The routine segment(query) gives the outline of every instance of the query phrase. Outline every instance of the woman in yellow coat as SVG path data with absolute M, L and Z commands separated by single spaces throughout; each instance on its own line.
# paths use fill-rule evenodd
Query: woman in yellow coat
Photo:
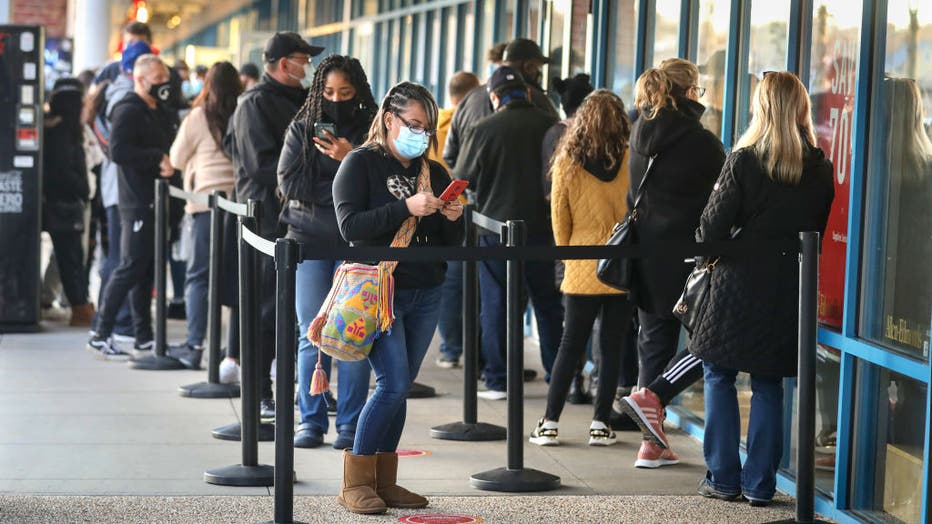
M 600 89 L 587 96 L 557 147 L 553 164 L 551 202 L 553 231 L 557 245 L 601 245 L 607 241 L 615 224 L 625 216 L 627 209 L 625 197 L 629 186 L 627 145 L 631 127 L 621 99 L 608 90 Z M 614 444 L 616 440 L 609 421 L 623 351 L 634 350 L 625 346 L 633 308 L 626 295 L 597 281 L 595 260 L 570 260 L 565 262 L 565 273 L 561 289 L 566 297 L 563 336 L 552 372 L 545 414 L 531 433 L 530 442 L 539 445 L 558 445 L 558 423 L 579 358 L 584 353 L 596 317 L 601 315 L 600 345 L 602 352 L 599 371 L 600 380 L 594 403 L 594 417 L 589 429 L 589 445 L 604 446 Z

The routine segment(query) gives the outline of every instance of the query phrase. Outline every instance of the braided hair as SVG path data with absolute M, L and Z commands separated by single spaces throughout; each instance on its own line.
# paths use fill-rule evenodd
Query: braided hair
M 385 96 L 379 109 L 371 125 L 364 147 L 376 147 L 387 153 L 390 150 L 388 132 L 385 122 L 385 115 L 389 113 L 396 114 L 404 112 L 412 102 L 421 103 L 429 121 L 425 123 L 425 127 L 432 130 L 436 130 L 438 119 L 438 108 L 433 96 L 429 90 L 420 84 L 405 81 L 393 86 Z M 438 143 L 436 133 L 431 136 L 427 151 L 436 150 Z
M 374 99 L 370 85 L 361 63 L 354 57 L 333 54 L 323 59 L 316 69 L 313 78 L 306 100 L 294 118 L 295 122 L 303 122 L 308 133 L 312 133 L 314 124 L 322 120 L 324 113 L 322 108 L 324 99 L 323 94 L 327 77 L 331 72 L 338 71 L 343 73 L 356 90 L 355 98 L 359 103 L 358 109 L 371 117 L 376 111 L 378 107 Z M 305 156 L 312 146 L 313 141 L 307 140 L 305 146 Z

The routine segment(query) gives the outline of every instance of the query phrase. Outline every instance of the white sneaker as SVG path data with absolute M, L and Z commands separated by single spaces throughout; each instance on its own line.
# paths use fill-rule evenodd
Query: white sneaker
M 226 384 L 234 384 L 240 382 L 240 365 L 234 359 L 226 358 L 221 361 L 219 368 L 219 378 L 221 383 Z
M 488 400 L 503 400 L 507 399 L 507 394 L 505 391 L 493 390 L 486 390 L 477 392 L 477 397 L 482 398 Z
M 589 446 L 609 446 L 614 444 L 617 442 L 615 433 L 604 423 L 600 421 L 592 421 L 589 431 L 590 436 L 589 441 Z
M 537 425 L 530 435 L 529 442 L 541 446 L 555 446 L 560 444 L 558 437 L 558 423 L 553 421 L 547 421 L 543 418 L 539 420 Z
M 122 335 L 118 334 L 112 334 L 112 338 L 114 342 L 123 343 L 135 343 L 135 336 Z

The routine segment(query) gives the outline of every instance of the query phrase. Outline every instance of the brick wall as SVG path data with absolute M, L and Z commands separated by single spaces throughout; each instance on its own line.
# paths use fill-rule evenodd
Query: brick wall
M 59 38 L 66 36 L 67 6 L 68 0 L 11 0 L 11 20 L 13 24 L 36 25 L 44 25 L 46 29 L 46 37 Z

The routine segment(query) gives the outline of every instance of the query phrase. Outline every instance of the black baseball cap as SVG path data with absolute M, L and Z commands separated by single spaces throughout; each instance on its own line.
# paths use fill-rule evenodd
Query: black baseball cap
M 543 54 L 538 44 L 532 40 L 521 38 L 516 38 L 507 44 L 503 56 L 503 62 L 514 62 L 534 60 L 538 60 L 544 63 L 550 63 L 550 58 Z
M 487 85 L 488 92 L 498 93 L 510 90 L 522 90 L 527 88 L 527 85 L 521 74 L 516 70 L 508 66 L 501 66 L 494 71 L 488 80 Z
M 299 35 L 293 32 L 278 32 L 267 41 L 263 55 L 265 62 L 274 62 L 295 53 L 303 53 L 312 56 L 318 56 L 325 48 L 311 45 Z

